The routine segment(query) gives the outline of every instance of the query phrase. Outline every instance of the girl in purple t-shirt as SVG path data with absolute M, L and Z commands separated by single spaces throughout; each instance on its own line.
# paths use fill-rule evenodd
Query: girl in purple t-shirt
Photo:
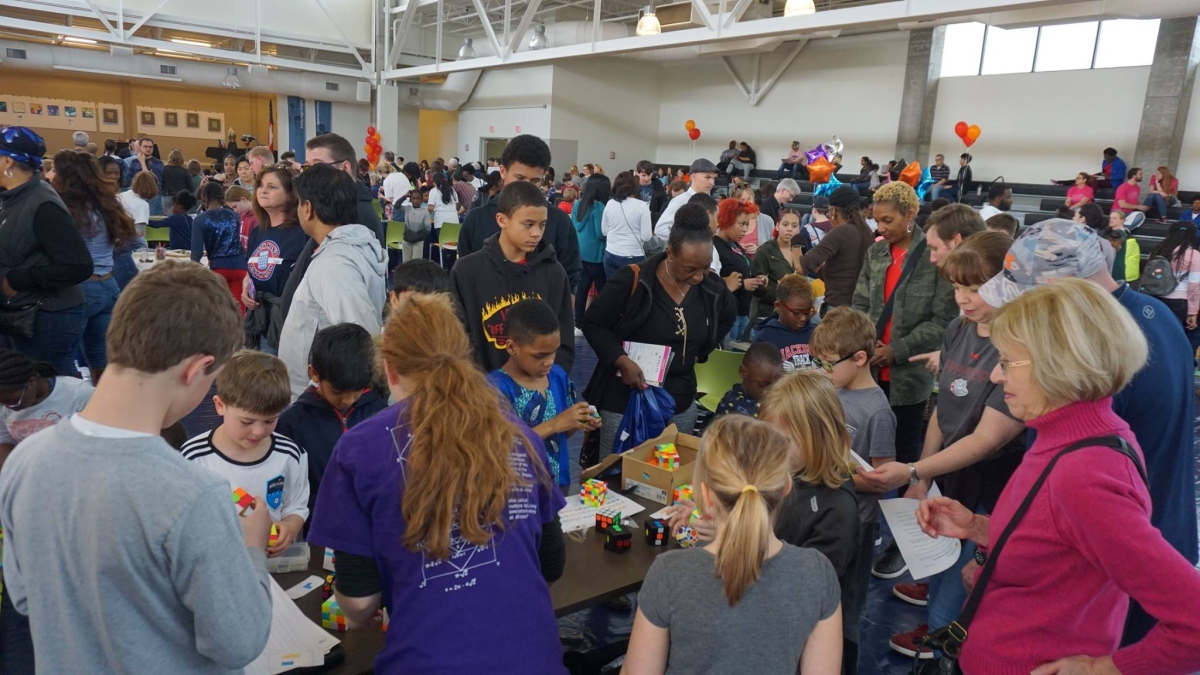
M 557 514 L 566 503 L 550 475 L 542 440 L 501 408 L 500 400 L 470 358 L 470 345 L 447 295 L 412 295 L 398 306 L 385 329 L 380 348 L 395 405 L 352 428 L 337 442 L 321 484 L 308 541 L 335 550 L 335 598 L 351 624 L 366 624 L 381 606 L 389 611 L 388 642 L 373 664 L 378 673 L 563 673 L 562 654 L 547 581 L 560 577 L 564 564 L 564 541 Z

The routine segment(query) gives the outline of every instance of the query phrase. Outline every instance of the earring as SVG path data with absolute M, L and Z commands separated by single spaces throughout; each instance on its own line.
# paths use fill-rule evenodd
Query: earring
M 9 178 L 13 177 L 13 173 L 11 167 L 6 169 L 3 173 L 4 177 Z

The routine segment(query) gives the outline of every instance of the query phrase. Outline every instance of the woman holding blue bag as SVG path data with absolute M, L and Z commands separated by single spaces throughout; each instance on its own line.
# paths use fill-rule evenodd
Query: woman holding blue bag
M 700 205 L 690 204 L 679 209 L 664 252 L 649 258 L 642 264 L 623 267 L 609 281 L 584 315 L 581 328 L 599 361 L 583 397 L 601 410 L 602 424 L 599 441 L 599 460 L 612 452 L 632 394 L 648 389 L 645 375 L 622 346 L 625 341 L 670 347 L 672 356 L 661 385 L 675 403 L 671 420 L 683 434 L 693 432 L 696 420 L 695 399 L 697 388 L 694 366 L 719 346 L 721 338 L 731 329 L 737 312 L 736 302 L 723 282 L 710 270 L 713 246 L 708 214 Z

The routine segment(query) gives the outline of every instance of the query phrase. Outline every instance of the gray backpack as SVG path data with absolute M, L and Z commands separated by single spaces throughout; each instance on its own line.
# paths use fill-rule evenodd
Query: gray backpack
M 1156 297 L 1165 297 L 1176 289 L 1181 278 L 1174 269 L 1170 260 L 1161 256 L 1154 256 L 1149 259 L 1145 265 L 1136 286 L 1137 291 Z

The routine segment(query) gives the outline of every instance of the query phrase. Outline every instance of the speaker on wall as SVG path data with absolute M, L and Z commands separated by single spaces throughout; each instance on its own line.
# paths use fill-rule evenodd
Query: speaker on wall
M 369 102 L 371 98 L 371 85 L 367 82 L 357 82 L 356 100 L 360 102 Z

